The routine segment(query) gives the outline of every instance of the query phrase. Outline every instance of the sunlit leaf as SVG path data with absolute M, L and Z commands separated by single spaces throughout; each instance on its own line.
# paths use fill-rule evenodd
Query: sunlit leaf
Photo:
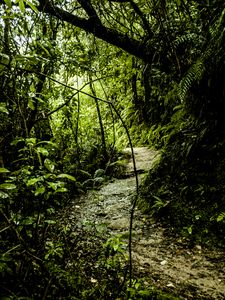
M 44 177 L 46 179 L 50 179 L 55 180 L 56 179 L 56 175 L 52 173 L 47 173 L 49 174 L 45 174 Z
M 41 154 L 45 156 L 48 156 L 49 154 L 48 150 L 42 147 L 37 147 L 36 151 Z
M 62 192 L 67 192 L 69 190 L 67 188 L 63 187 L 62 188 L 58 188 L 56 191 L 57 193 Z
M 28 108 L 32 109 L 30 110 L 35 110 L 35 107 L 32 99 L 29 98 L 28 101 Z
M 54 172 L 55 166 L 54 164 L 50 159 L 46 158 L 44 162 L 44 165 L 48 171 L 53 172 Z
M 0 56 L 5 59 L 9 60 L 9 56 L 7 54 L 0 52 Z
M 24 2 L 23 0 L 19 0 L 19 6 L 20 10 L 24 15 L 25 11 L 25 7 Z
M 15 184 L 7 183 L 2 183 L 4 184 L 0 184 L 0 189 L 10 190 L 15 189 L 16 189 L 16 185 Z
M 4 113 L 9 114 L 8 109 L 6 107 L 6 103 L 0 103 L 0 112 Z
M 76 181 L 75 177 L 71 175 L 67 174 L 60 174 L 56 177 L 59 178 L 66 178 L 72 181 Z
M 20 142 L 23 142 L 25 140 L 22 138 L 17 138 L 11 142 L 10 145 L 15 146 Z
M 32 145 L 31 146 L 35 144 L 36 144 L 36 138 L 27 138 L 26 140 L 26 144 L 28 145 Z
M 6 173 L 10 172 L 8 169 L 4 168 L 0 168 L 0 173 Z
M 56 143 L 49 141 L 40 141 L 42 142 L 38 142 L 37 145 L 43 144 L 47 144 L 52 146 L 56 148 L 58 148 L 58 145 Z
M 9 197 L 10 196 L 6 193 L 0 190 L 0 197 L 1 199 L 5 199 Z
M 225 212 L 224 212 L 220 214 L 219 214 L 217 218 L 217 222 L 220 222 L 224 220 L 225 218 Z
M 36 196 L 44 194 L 46 190 L 44 186 L 40 186 L 42 187 L 37 188 L 35 192 L 35 196 Z
M 39 13 L 39 12 L 36 6 L 29 1 L 25 0 L 25 1 L 27 4 L 28 5 L 29 5 L 32 10 L 37 13 Z
M 45 103 L 45 102 L 42 98 L 38 97 L 34 98 L 41 103 Z
M 38 182 L 43 181 L 43 178 L 41 177 L 36 177 L 38 178 L 33 178 L 28 180 L 27 182 L 27 186 L 31 186 L 36 184 Z
M 48 224 L 56 224 L 56 221 L 52 220 L 45 220 L 44 222 Z
M 191 226 L 187 228 L 189 234 L 192 234 L 192 226 Z
M 4 0 L 4 1 L 10 10 L 11 7 L 12 9 L 12 4 L 11 0 Z
M 53 182 L 48 182 L 49 187 L 51 187 L 55 192 L 57 190 L 58 186 L 58 184 Z

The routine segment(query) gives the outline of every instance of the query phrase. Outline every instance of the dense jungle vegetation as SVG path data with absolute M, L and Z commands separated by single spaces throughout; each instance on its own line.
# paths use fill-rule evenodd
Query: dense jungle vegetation
M 154 217 L 174 228 L 181 234 L 208 245 L 224 246 L 225 214 L 225 101 L 225 65 L 224 61 L 225 37 L 225 3 L 220 0 L 10 0 L 0 0 L 0 177 L 1 251 L 0 268 L 1 272 L 0 289 L 5 299 L 129 299 L 131 290 L 126 289 L 126 282 L 120 282 L 122 270 L 116 271 L 116 266 L 104 271 L 105 279 L 101 281 L 101 290 L 95 290 L 95 283 L 87 275 L 92 262 L 98 254 L 102 259 L 103 269 L 103 252 L 97 253 L 98 237 L 92 237 L 92 244 L 87 244 L 89 258 L 79 256 L 71 269 L 66 262 L 79 251 L 79 235 L 85 236 L 88 232 L 77 232 L 71 241 L 71 233 L 66 228 L 56 231 L 57 215 L 75 196 L 97 187 L 111 177 L 122 176 L 121 155 L 120 151 L 129 145 L 128 130 L 134 146 L 143 145 L 159 149 L 161 156 L 142 184 L 139 195 L 139 207 Z M 141 296 L 132 295 L 132 299 L 151 299 L 144 291 Z

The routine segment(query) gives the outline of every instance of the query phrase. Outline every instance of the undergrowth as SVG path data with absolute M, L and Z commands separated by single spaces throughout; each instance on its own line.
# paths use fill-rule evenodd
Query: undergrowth
M 131 286 L 128 274 L 128 259 L 127 240 L 122 236 L 117 235 L 109 237 L 104 227 L 85 222 L 79 223 L 71 210 L 67 211 L 67 205 L 72 194 L 83 192 L 89 188 L 97 188 L 107 180 L 106 169 L 98 169 L 93 173 L 83 170 L 79 178 L 76 173 L 69 174 L 62 172 L 55 158 L 56 144 L 46 141 L 38 142 L 34 137 L 23 140 L 15 140 L 14 145 L 19 147 L 19 153 L 16 170 L 12 172 L 5 168 L 0 168 L 1 181 L 0 188 L 1 203 L 0 208 L 1 219 L 0 230 L 1 237 L 0 244 L 1 248 L 0 257 L 0 281 L 1 299 L 9 300 L 16 299 L 20 300 L 45 299 L 77 299 L 81 300 L 92 299 L 171 299 L 153 288 L 148 286 L 144 286 L 141 278 L 133 278 Z M 108 166 L 109 175 L 114 168 L 119 175 L 124 166 L 112 161 Z M 63 170 L 71 171 L 71 164 L 67 164 L 68 168 Z M 17 146 L 22 141 L 22 147 Z
M 168 223 L 177 230 L 187 236 L 191 240 L 195 240 L 210 245 L 211 243 L 223 246 L 225 245 L 224 235 L 225 225 L 224 213 L 225 209 L 224 193 L 225 171 L 225 161 L 221 158 L 225 150 L 224 132 L 218 133 L 218 129 L 214 125 L 195 121 L 191 117 L 180 129 L 176 128 L 170 133 L 166 147 L 162 152 L 161 158 L 157 165 L 151 170 L 141 188 L 141 195 L 139 205 L 142 209 Z

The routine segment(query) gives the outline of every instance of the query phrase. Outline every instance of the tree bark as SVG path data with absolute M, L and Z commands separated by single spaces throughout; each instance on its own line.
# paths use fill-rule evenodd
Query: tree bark
M 116 46 L 129 53 L 135 56 L 144 60 L 144 61 L 148 61 L 152 55 L 148 48 L 147 48 L 145 43 L 132 38 L 127 35 L 117 31 L 117 30 L 104 26 L 96 16 L 98 15 L 96 13 L 93 18 L 89 16 L 89 19 L 82 18 L 66 11 L 54 5 L 53 1 L 45 0 L 39 0 L 39 4 L 38 8 L 40 12 L 43 12 L 56 17 L 61 20 L 69 23 L 77 27 L 86 31 L 86 32 L 94 34 L 96 37 L 112 45 Z M 86 9 L 87 14 L 90 15 L 92 6 L 88 10 Z M 83 5 L 82 6 L 85 10 L 84 1 L 80 1 Z

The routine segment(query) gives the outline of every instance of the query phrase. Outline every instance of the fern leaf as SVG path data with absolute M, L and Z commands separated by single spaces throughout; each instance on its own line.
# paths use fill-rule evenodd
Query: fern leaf
M 182 101 L 183 101 L 187 93 L 193 84 L 201 79 L 204 72 L 204 64 L 202 60 L 200 58 L 189 70 L 184 78 L 183 77 L 178 87 L 178 93 L 181 100 Z

